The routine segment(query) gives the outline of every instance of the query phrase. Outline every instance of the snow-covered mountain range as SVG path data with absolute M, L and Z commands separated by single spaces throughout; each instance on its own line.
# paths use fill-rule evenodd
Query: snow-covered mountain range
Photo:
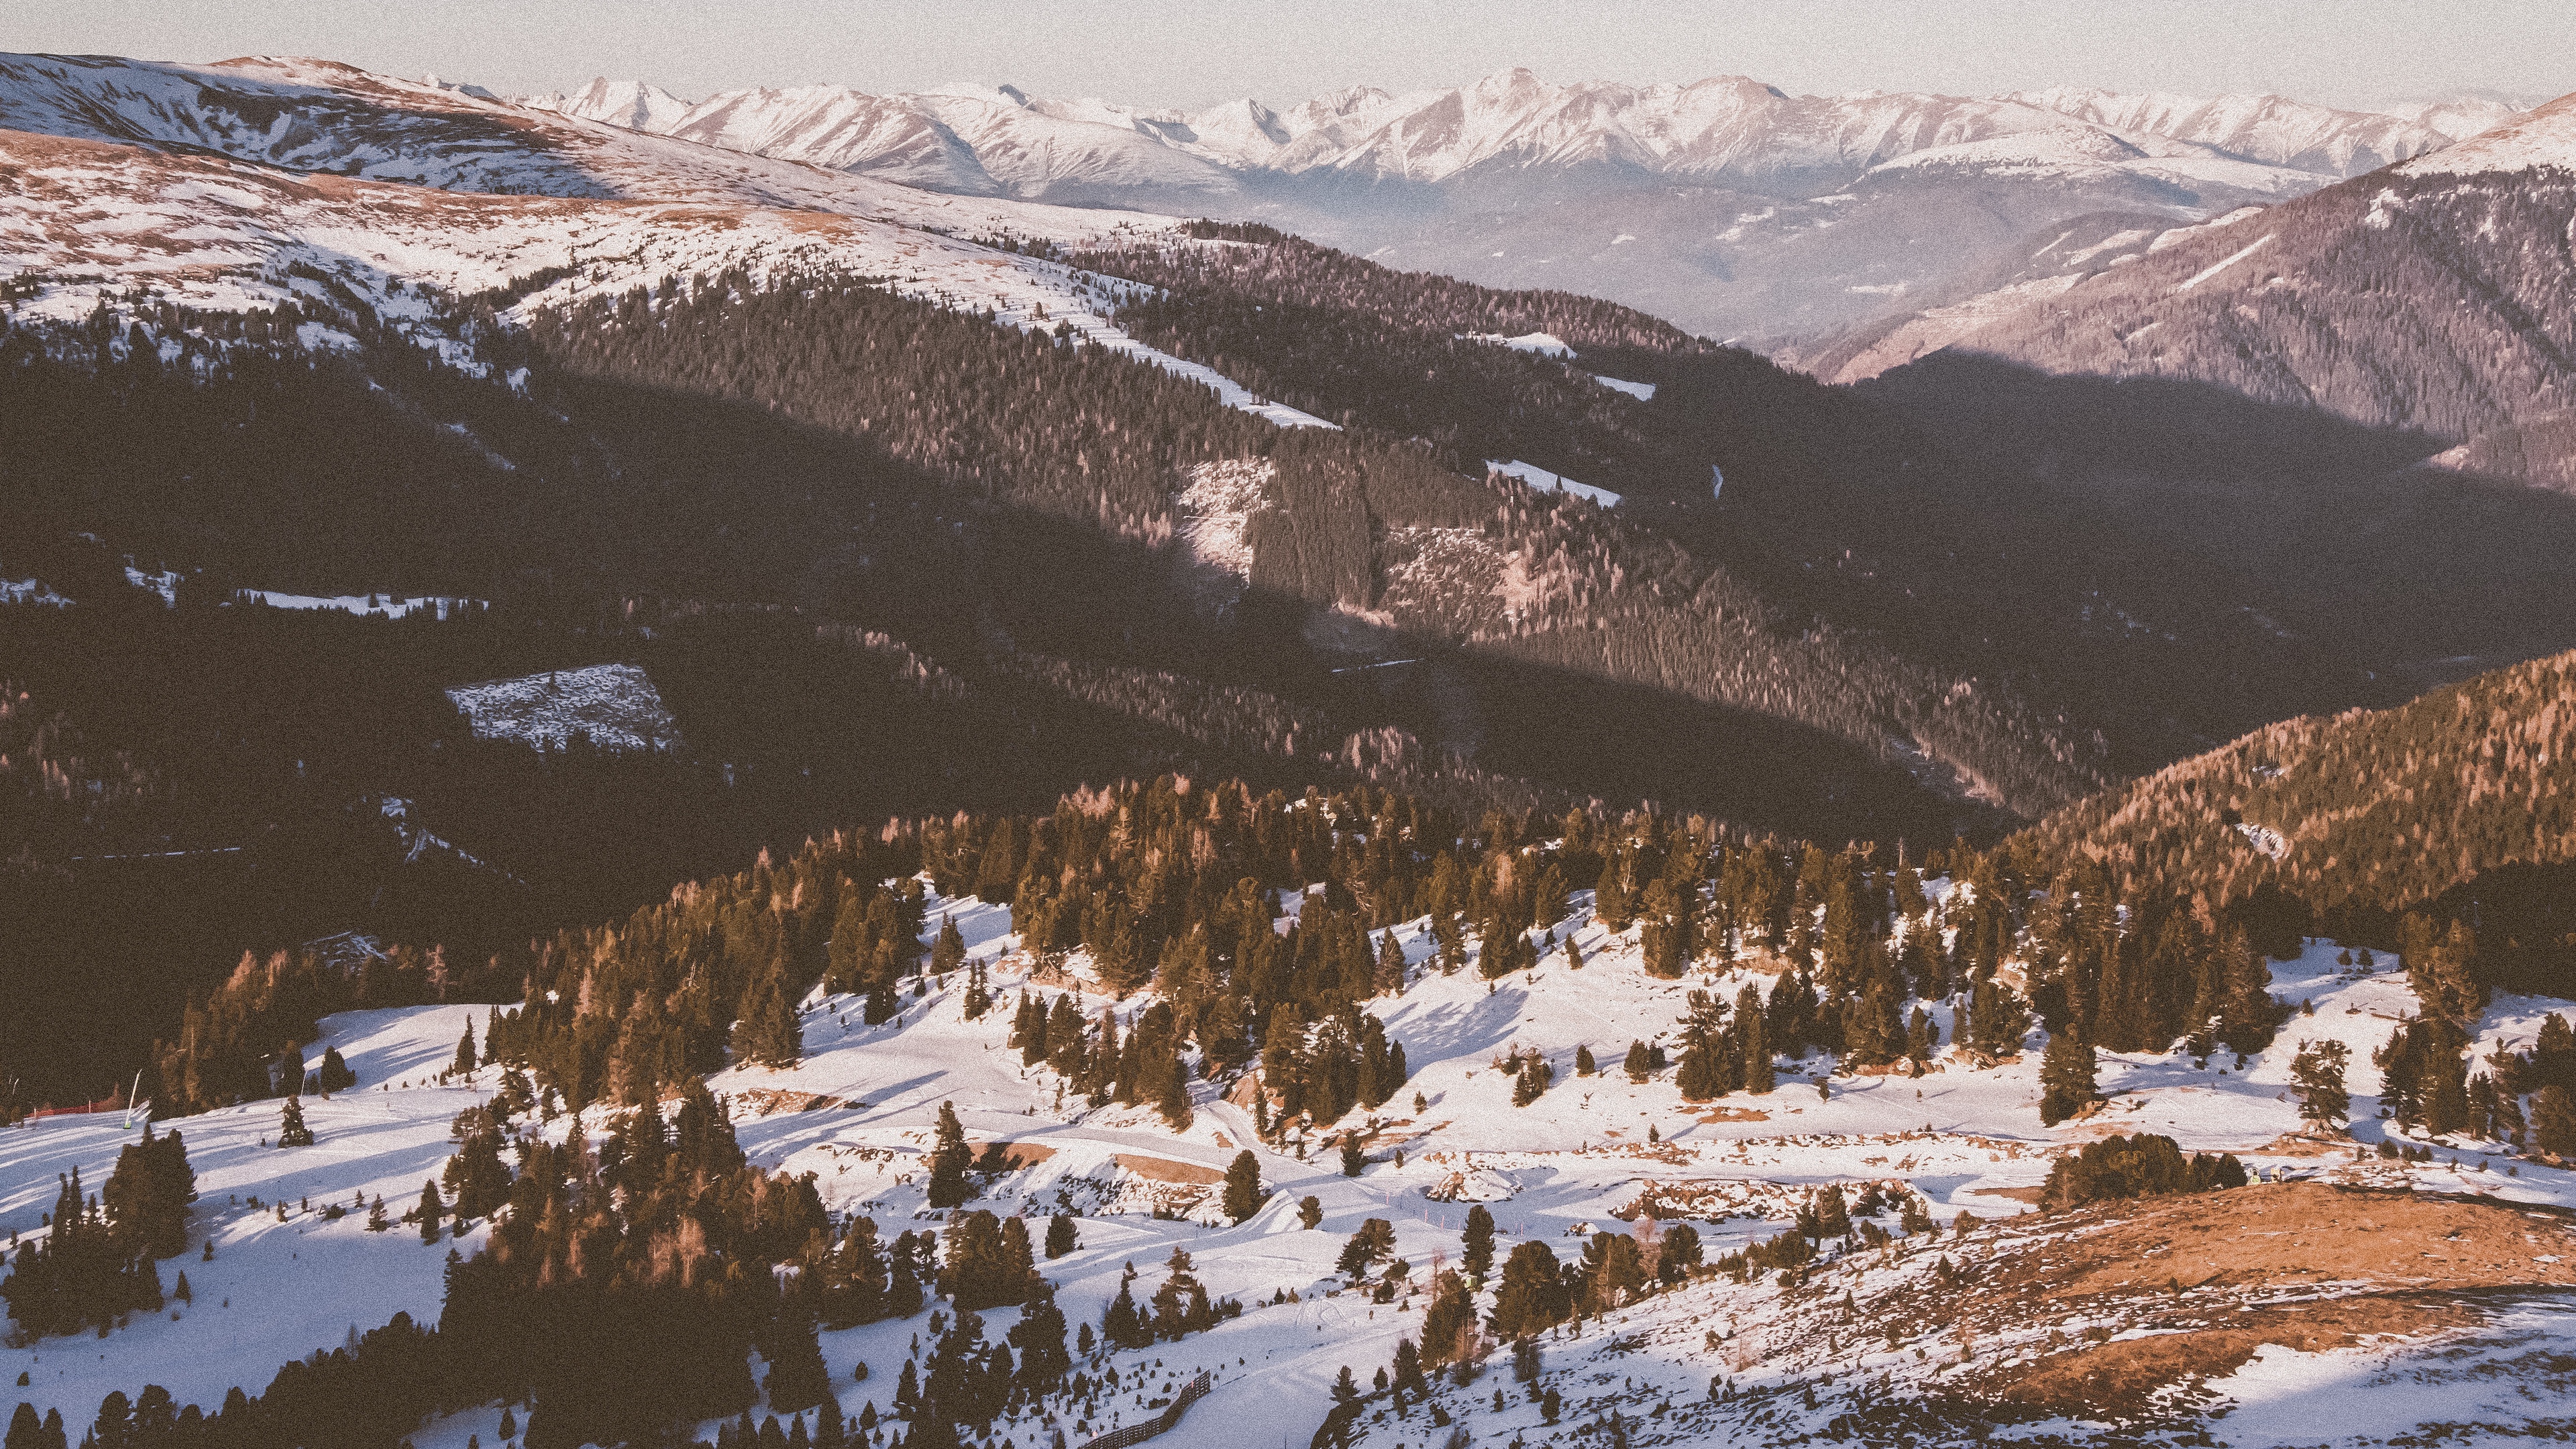
M 2501 122 L 2514 108 L 2474 99 L 2389 112 L 2341 110 L 2267 95 L 2202 98 L 2062 88 L 1987 98 L 1895 93 L 1797 97 L 1745 76 L 1714 77 L 1687 85 L 1553 84 L 1517 68 L 1457 89 L 1401 95 L 1358 87 L 1278 111 L 1248 98 L 1196 113 L 1034 97 L 1014 87 L 956 86 L 884 97 L 836 86 L 730 90 L 693 104 L 649 84 L 598 79 L 576 92 L 528 98 L 534 108 L 864 173 L 895 172 L 916 184 L 1026 194 L 1104 186 L 1183 186 L 1223 193 L 1252 178 L 1323 173 L 1374 181 L 1441 183 L 1492 170 L 1614 165 L 1691 182 L 1828 193 L 1872 168 L 1922 152 L 1947 153 L 2008 137 L 2044 135 L 2006 153 L 2079 165 L 2087 158 L 2177 163 L 2165 169 L 2261 185 L 2251 173 L 2227 173 L 2227 160 L 2340 178 L 2437 149 Z
M 2511 117 L 2513 106 L 2484 99 L 2355 112 L 2269 96 L 2177 97 L 2060 88 L 1987 98 L 1897 93 L 1799 97 L 1745 76 L 1714 77 L 1687 85 L 1557 84 L 1516 68 L 1455 89 L 1397 95 L 1361 86 L 1278 111 L 1248 99 L 1193 113 L 1032 96 L 1014 87 L 955 86 L 887 97 L 834 86 L 732 90 L 693 104 L 649 84 L 597 80 L 573 93 L 528 98 L 539 109 L 947 192 L 1266 220 L 1381 260 L 1499 285 L 1564 287 L 1648 307 L 1698 331 L 1756 341 L 1817 338 L 1983 290 L 1987 272 L 2039 229 L 2094 212 L 2137 214 L 2158 229 L 2303 195 L 2333 181 L 2441 148 Z

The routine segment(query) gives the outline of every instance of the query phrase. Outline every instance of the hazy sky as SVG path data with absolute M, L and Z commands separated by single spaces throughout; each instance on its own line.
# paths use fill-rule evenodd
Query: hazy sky
M 1684 81 L 1716 74 L 1749 74 L 1798 93 L 1877 89 L 1983 93 L 2061 83 L 2205 93 L 2260 90 L 2343 104 L 2479 89 L 2542 97 L 2576 89 L 2576 23 L 2569 0 L 1683 0 L 1598 0 L 1584 5 L 1521 0 L 908 0 L 77 0 L 69 5 L 20 0 L 0 23 L 0 49 L 110 53 L 158 59 L 209 60 L 254 53 L 317 55 L 403 75 L 437 72 L 512 93 L 568 88 L 596 74 L 647 79 L 693 99 L 726 87 L 830 82 L 889 92 L 966 79 L 1153 105 L 1195 106 L 1246 94 L 1280 104 L 1361 82 L 1399 90 L 1458 84 L 1515 64 L 1554 80 Z

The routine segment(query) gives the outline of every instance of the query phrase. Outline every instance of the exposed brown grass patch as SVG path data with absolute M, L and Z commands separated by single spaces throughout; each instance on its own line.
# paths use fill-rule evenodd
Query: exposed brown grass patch
M 2256 1308 L 2225 1324 L 2087 1345 L 2042 1357 L 2033 1364 L 2002 1367 L 1983 1376 L 1980 1385 L 1989 1397 L 2054 1412 L 2136 1414 L 2167 1389 L 2227 1375 L 2242 1367 L 2266 1343 L 2311 1352 L 2354 1347 L 2391 1338 L 2415 1338 L 2469 1322 L 2470 1315 L 2458 1300 L 2430 1294 L 2423 1298 L 2370 1296 Z
M 1151 1181 L 1176 1184 L 1205 1186 L 1222 1182 L 1225 1176 L 1221 1171 L 1193 1163 L 1136 1154 L 1119 1153 L 1113 1159 L 1120 1168 Z
M 2128 1417 L 2190 1399 L 2200 1381 L 2235 1371 L 2266 1343 L 2312 1352 L 2422 1336 L 2474 1322 L 2476 1297 L 2499 1290 L 2576 1289 L 2576 1213 L 2495 1200 L 2293 1182 L 2101 1205 L 2051 1217 L 2003 1240 L 1954 1285 L 1904 1306 L 1907 1313 L 1955 1324 L 1963 1343 L 1998 1341 L 2030 1352 L 2032 1330 L 2049 1331 L 2038 1357 L 1970 1370 L 1959 1384 L 1975 1397 L 2057 1412 Z M 1984 1189 L 1990 1195 L 2015 1196 L 2024 1189 Z
M 2267 1184 L 2086 1210 L 2069 1218 L 2106 1220 L 2102 1228 L 2070 1238 L 2016 1266 L 2019 1285 L 2049 1298 L 2141 1291 L 2170 1285 L 2279 1288 L 2354 1281 L 2378 1288 L 2469 1289 L 2514 1286 L 2576 1286 L 2576 1214 L 2480 1199 L 2352 1189 L 2313 1183 Z

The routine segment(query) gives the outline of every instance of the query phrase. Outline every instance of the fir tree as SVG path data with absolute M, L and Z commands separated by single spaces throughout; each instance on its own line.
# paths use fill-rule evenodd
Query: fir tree
M 451 1069 L 457 1075 L 470 1074 L 477 1070 L 479 1063 L 474 1035 L 469 1021 L 460 1038 Z
M 972 1158 L 952 1103 L 943 1101 L 937 1121 L 935 1146 L 931 1156 L 931 1169 L 928 1185 L 928 1206 L 943 1210 L 961 1205 L 972 1195 L 967 1175 Z
M 2042 1061 L 2040 1076 L 2042 1095 L 2040 1108 L 2043 1125 L 2052 1126 L 2072 1116 L 2098 1098 L 2094 1049 L 2069 1032 L 2059 1032 L 2051 1037 Z
M 961 934 L 956 927 L 952 916 L 943 914 L 941 927 L 932 950 L 929 969 L 931 974 L 945 976 L 964 962 L 967 951 Z
M 1019 1321 L 1007 1332 L 1008 1343 L 1019 1352 L 1018 1376 L 1021 1388 L 1033 1399 L 1057 1391 L 1073 1365 L 1065 1344 L 1066 1320 L 1056 1303 L 1053 1289 L 1041 1283 L 1038 1292 L 1029 1300 Z
M 284 1102 L 281 1113 L 281 1124 L 277 1138 L 277 1147 L 284 1148 L 313 1146 L 316 1141 L 315 1135 L 306 1124 L 300 1106 L 300 1099 L 291 1095 Z
M 1233 1222 L 1240 1223 L 1248 1219 L 1260 1209 L 1265 1196 L 1261 1188 L 1259 1164 L 1253 1153 L 1247 1148 L 1239 1152 L 1226 1171 L 1222 1208 Z
M 446 1208 L 434 1181 L 424 1181 L 421 1197 L 416 1210 L 421 1240 L 426 1244 L 433 1244 L 439 1241 Z
M 1068 1213 L 1059 1213 L 1050 1218 L 1044 1244 L 1044 1256 L 1050 1260 L 1062 1257 L 1078 1248 L 1077 1228 L 1073 1216 Z
M 827 1400 L 831 1393 L 830 1378 L 819 1348 L 813 1316 L 784 1305 L 770 1328 L 764 1354 L 770 1365 L 763 1387 L 771 1409 L 792 1415 Z
M 1505 1262 L 1493 1309 L 1488 1316 L 1488 1326 L 1501 1338 L 1515 1338 L 1533 1335 L 1564 1320 L 1572 1310 L 1556 1257 L 1544 1242 L 1526 1241 L 1516 1245 Z
M 1313 1195 L 1309 1195 L 1300 1199 L 1298 1210 L 1298 1221 L 1301 1229 L 1312 1230 L 1319 1226 L 1323 1216 L 1323 1212 L 1319 1198 Z
M 1103 1339 L 1114 1348 L 1135 1348 L 1151 1345 L 1152 1336 L 1139 1315 L 1132 1293 L 1133 1269 L 1131 1265 L 1119 1285 L 1118 1293 L 1105 1311 L 1101 1329 Z
M 2534 1098 L 2532 1117 L 2534 1144 L 2541 1152 L 2560 1157 L 2576 1156 L 2576 1095 L 2563 1086 L 2552 1084 L 2544 1087 Z
M 1476 1318 L 1472 1291 L 1467 1281 L 1455 1272 L 1444 1271 L 1434 1278 L 1430 1303 L 1425 1310 L 1420 1355 L 1423 1366 L 1434 1370 L 1459 1358 L 1472 1344 Z
M 2300 1118 L 2319 1131 L 2342 1132 L 2350 1119 L 2350 1098 L 2345 1076 L 2349 1053 L 2345 1043 L 2332 1040 L 2304 1042 L 2291 1067 L 2293 1086 L 2300 1098 Z
M 731 1048 L 734 1059 L 775 1069 L 792 1068 L 802 1057 L 801 1028 L 786 979 L 787 962 L 778 957 L 756 972 L 744 998 L 731 1035 Z
M 1356 1130 L 1344 1134 L 1340 1147 L 1340 1162 L 1342 1174 L 1346 1177 L 1355 1178 L 1361 1175 L 1367 1162 L 1360 1134 Z
M 1461 1267 L 1471 1281 L 1481 1282 L 1491 1271 L 1495 1249 L 1496 1226 L 1492 1214 L 1482 1203 L 1470 1206 L 1462 1235 L 1461 1250 Z

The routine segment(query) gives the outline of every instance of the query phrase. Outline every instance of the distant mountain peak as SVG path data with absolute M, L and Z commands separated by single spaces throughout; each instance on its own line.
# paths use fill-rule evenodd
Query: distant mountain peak
M 2453 147 L 2409 161 L 2400 171 L 2411 176 L 2466 175 L 2489 171 L 2517 171 L 2540 167 L 2576 170 L 2576 94 L 2571 94 L 2530 110 Z

